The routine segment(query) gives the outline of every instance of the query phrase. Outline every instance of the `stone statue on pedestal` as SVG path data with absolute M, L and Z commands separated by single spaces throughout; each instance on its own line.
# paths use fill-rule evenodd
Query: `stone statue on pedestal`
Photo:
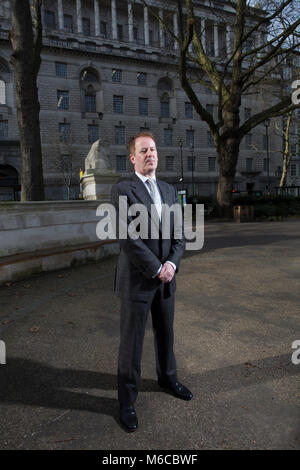
M 109 151 L 108 146 L 100 139 L 93 143 L 89 152 L 85 160 L 85 171 L 83 177 L 81 178 L 81 182 L 83 193 L 83 199 L 98 200 L 102 202 L 110 202 L 110 194 L 111 186 L 117 182 L 119 178 L 119 176 L 112 167 L 109 157 Z

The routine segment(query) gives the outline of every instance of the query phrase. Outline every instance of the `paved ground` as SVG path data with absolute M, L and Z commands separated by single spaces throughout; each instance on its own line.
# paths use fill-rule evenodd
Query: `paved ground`
M 176 353 L 179 377 L 193 392 L 196 397 L 190 402 L 185 402 L 163 392 L 157 386 L 155 377 L 153 337 L 149 318 L 144 347 L 142 387 L 136 405 L 140 426 L 137 432 L 128 435 L 119 425 L 116 385 L 116 367 L 119 325 L 119 304 L 112 291 L 115 259 L 39 276 L 0 288 L 0 339 L 6 342 L 7 364 L 0 366 L 0 449 L 296 449 L 300 449 L 300 366 L 292 363 L 292 342 L 300 339 L 300 221 L 244 224 L 224 223 L 205 225 L 205 247 L 199 252 L 188 252 L 182 261 L 178 282 L 176 310 Z

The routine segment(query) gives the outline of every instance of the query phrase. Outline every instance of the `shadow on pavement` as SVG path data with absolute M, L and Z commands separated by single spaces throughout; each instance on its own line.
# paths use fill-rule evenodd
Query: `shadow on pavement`
M 117 417 L 118 413 L 118 399 L 88 395 L 85 389 L 115 390 L 117 395 L 117 376 L 112 374 L 93 371 L 55 368 L 46 364 L 20 358 L 7 358 L 7 364 L 0 367 L 0 399 L 2 403 L 11 403 L 15 404 L 22 403 L 27 405 L 90 411 Z M 247 385 L 251 385 L 285 377 L 291 375 L 296 375 L 300 373 L 300 366 L 292 365 L 291 354 L 286 354 L 237 364 L 201 373 L 194 379 L 200 382 L 201 393 L 207 390 L 215 393 L 233 390 L 245 385 L 245 378 Z M 140 392 L 162 392 L 155 379 L 148 379 L 141 379 Z M 71 388 L 80 388 L 79 392 L 66 390 Z M 193 380 L 190 376 L 189 385 L 193 386 Z
M 119 423 L 118 413 L 119 409 L 117 398 L 102 397 L 89 395 L 85 389 L 115 390 L 117 396 L 117 376 L 112 374 L 84 370 L 66 369 L 58 369 L 43 363 L 36 362 L 31 360 L 19 358 L 7 358 L 7 364 L 0 367 L 0 400 L 2 403 L 21 404 L 50 408 L 54 408 L 70 410 L 82 410 L 111 416 Z M 156 381 L 152 380 L 142 379 L 140 391 L 158 391 L 159 388 Z M 70 388 L 81 389 L 77 391 L 69 391 Z

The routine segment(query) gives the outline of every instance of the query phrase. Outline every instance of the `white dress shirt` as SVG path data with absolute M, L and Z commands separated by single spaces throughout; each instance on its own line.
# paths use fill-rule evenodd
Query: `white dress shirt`
M 150 196 L 150 189 L 146 182 L 151 177 L 145 176 L 135 171 L 135 174 L 139 177 L 146 187 L 149 194 Z M 167 260 L 166 262 L 170 264 L 173 268 L 175 272 L 176 270 L 176 265 L 172 262 Z M 153 277 L 157 277 L 160 272 L 162 268 L 162 265 L 161 265 L 158 271 Z M 155 173 L 154 176 L 150 179 L 154 180 L 154 181 L 156 185 L 157 186 Z M 160 195 L 159 189 L 158 192 Z M 162 199 L 161 202 L 162 204 Z

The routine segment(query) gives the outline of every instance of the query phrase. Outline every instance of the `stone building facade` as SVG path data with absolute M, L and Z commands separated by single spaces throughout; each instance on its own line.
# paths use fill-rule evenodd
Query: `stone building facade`
M 156 136 L 159 153 L 158 175 L 180 188 L 184 187 L 190 194 L 215 195 L 218 181 L 217 156 L 206 124 L 200 120 L 180 86 L 177 69 L 178 55 L 177 45 L 141 1 L 121 0 L 45 0 L 42 5 L 43 39 L 42 61 L 38 81 L 41 110 L 40 117 L 46 197 L 50 199 L 64 199 L 67 193 L 63 178 L 70 175 L 70 161 L 72 165 L 72 196 L 78 196 L 80 169 L 84 170 L 85 158 L 93 142 L 99 138 L 108 146 L 111 164 L 122 177 L 132 172 L 132 166 L 128 158 L 126 143 L 130 136 L 143 129 L 148 129 Z M 11 177 L 19 183 L 20 160 L 13 74 L 10 58 L 11 50 L 8 35 L 10 24 L 9 1 L 2 0 L 0 8 L 0 181 Z M 281 139 L 275 136 L 270 126 L 266 145 L 266 127 L 260 124 L 242 143 L 235 186 L 239 190 L 265 190 L 269 180 L 274 185 L 278 184 L 281 161 Z M 205 32 L 204 42 L 207 52 L 218 60 L 227 55 L 233 46 L 231 29 L 233 14 L 223 1 L 215 1 L 213 9 L 210 2 L 200 0 L 194 3 L 200 26 Z M 175 32 L 179 29 L 176 9 L 167 9 L 165 1 L 151 0 L 158 14 L 166 19 Z M 246 119 L 261 106 L 261 97 L 257 95 L 242 99 L 241 120 Z M 217 98 L 206 88 L 199 85 L 196 90 L 207 109 L 217 113 Z M 9 199 L 12 194 L 1 185 L 0 198 Z M 267 144 L 271 164 L 267 169 Z

